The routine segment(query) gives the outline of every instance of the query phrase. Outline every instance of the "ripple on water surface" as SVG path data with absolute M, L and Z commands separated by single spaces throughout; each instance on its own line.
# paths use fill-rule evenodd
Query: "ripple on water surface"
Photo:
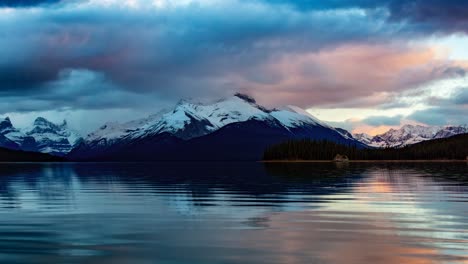
M 204 163 L 46 164 L 0 164 L 0 262 L 6 263 L 270 263 L 468 263 L 468 164 L 462 163 L 349 164 L 343 165 L 312 163 L 286 164 L 236 163 Z

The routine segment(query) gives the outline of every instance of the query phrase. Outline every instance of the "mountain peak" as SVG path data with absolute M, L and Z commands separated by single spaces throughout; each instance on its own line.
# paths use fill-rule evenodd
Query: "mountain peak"
M 5 117 L 1 122 L 0 120 L 0 123 L 10 124 L 11 126 L 11 121 L 9 117 Z
M 66 119 L 65 118 L 62 122 L 62 125 L 61 123 L 60 127 L 65 128 L 67 128 L 68 124 Z
M 0 131 L 4 131 L 8 129 L 8 130 L 13 128 L 13 126 L 11 122 L 9 117 L 5 117 L 7 118 L 4 118 L 4 120 L 0 121 Z
M 468 132 L 468 128 L 464 125 L 447 127 L 439 126 L 430 126 L 406 124 L 398 129 L 393 129 L 393 128 L 382 134 L 377 135 L 373 137 L 366 137 L 363 135 L 356 134 L 354 135 L 356 139 L 370 146 L 377 147 L 402 147 L 423 141 L 439 138 L 444 138 L 459 134 Z
M 240 93 L 235 93 L 234 96 L 239 98 L 247 102 L 252 104 L 256 104 L 257 103 L 255 99 L 253 97 L 246 94 Z
M 176 107 L 182 105 L 191 104 L 190 100 L 188 99 L 181 99 L 177 102 Z
M 68 129 L 66 119 L 60 124 L 56 124 L 42 117 L 37 117 L 34 121 L 32 126 L 20 129 L 14 128 L 9 118 L 7 117 L 3 119 L 0 118 L 0 134 L 17 145 L 18 149 L 26 151 L 36 151 L 45 153 L 49 153 L 57 155 L 64 155 L 70 151 L 81 139 L 80 134 Z
M 37 125 L 44 125 L 53 124 L 53 123 L 46 119 L 42 117 L 37 117 L 34 122 L 35 127 Z

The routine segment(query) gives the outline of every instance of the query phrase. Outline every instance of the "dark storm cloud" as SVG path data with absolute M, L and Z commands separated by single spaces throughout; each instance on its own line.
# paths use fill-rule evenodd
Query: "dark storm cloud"
M 409 116 L 408 115 L 408 119 L 414 120 L 425 124 L 432 125 L 451 125 L 466 124 L 467 120 L 466 115 L 459 107 L 453 106 L 436 106 L 438 107 L 433 107 L 429 109 L 417 111 Z
M 284 0 L 261 0 L 264 2 L 275 4 L 294 6 L 298 10 L 325 10 L 337 8 L 361 8 L 370 11 L 377 9 L 384 9 L 389 12 L 388 21 L 399 22 L 405 22 L 413 25 L 413 30 L 418 31 L 431 32 L 454 32 L 459 31 L 464 32 L 468 32 L 468 1 L 459 0 L 364 0 L 332 0 L 316 1 L 300 0 L 296 1 Z
M 0 106 L 0 112 L 7 112 L 11 110 L 12 101 L 14 103 L 15 112 L 26 112 L 51 109 L 58 110 L 69 110 L 90 109 L 92 110 L 136 108 L 139 104 L 146 105 L 151 104 L 151 96 L 137 94 L 120 89 L 113 83 L 106 78 L 104 74 L 83 69 L 72 69 L 68 70 L 62 70 L 58 75 L 57 80 L 49 82 L 43 85 L 42 92 L 23 91 L 27 96 L 23 96 L 13 93 L 8 94 L 4 92 Z
M 1 0 L 0 3 L 0 7 L 27 7 L 44 5 L 49 4 L 55 4 L 61 2 L 61 0 Z
M 467 124 L 467 119 L 466 115 L 468 108 L 468 87 L 460 88 L 448 98 L 430 98 L 432 107 L 423 110 L 417 111 L 407 117 L 410 119 L 427 124 L 434 125 L 448 125 Z
M 451 1 L 443 0 L 418 0 L 406 1 L 401 0 L 397 1 L 388 1 L 388 7 L 391 13 L 391 19 L 398 20 L 403 20 L 420 25 L 421 29 L 444 31 L 451 32 L 458 31 L 468 32 L 468 18 L 466 14 L 468 13 L 468 2 L 455 0 Z
M 30 68 L 25 65 L 25 67 L 0 67 L 0 82 L 2 86 L 0 93 L 4 95 L 10 93 L 14 93 L 20 90 L 36 89 L 40 85 L 48 81 L 52 81 L 57 77 L 53 70 L 49 70 L 46 68 Z
M 467 105 L 468 107 L 468 87 L 464 87 L 466 88 L 461 89 L 461 91 L 455 95 L 453 100 L 455 104 L 460 105 Z
M 465 69 L 461 67 L 448 67 L 444 69 L 443 70 L 443 74 L 447 76 L 456 77 L 464 77 L 466 74 L 466 69 Z
M 210 4 L 195 1 L 191 4 L 156 9 L 150 5 L 152 1 L 137 0 L 147 6 L 142 8 L 121 7 L 122 1 L 101 5 L 97 1 L 22 1 L 2 1 L 3 5 L 11 7 L 41 6 L 37 9 L 21 8 L 0 11 L 0 95 L 9 100 L 5 108 L 14 108 L 18 101 L 28 109 L 39 110 L 67 107 L 88 109 L 115 107 L 119 105 L 138 107 L 147 104 L 155 105 L 164 100 L 176 100 L 181 97 L 214 98 L 227 95 L 239 90 L 253 93 L 263 102 L 278 104 L 292 103 L 307 106 L 314 104 L 340 104 L 347 100 L 374 105 L 382 102 L 361 100 L 374 92 L 401 91 L 410 86 L 449 76 L 465 73 L 465 69 L 445 65 L 434 73 L 420 65 L 431 62 L 428 53 L 415 54 L 404 47 L 386 47 L 388 42 L 405 43 L 410 35 L 419 29 L 422 34 L 415 34 L 416 39 L 427 32 L 421 15 L 405 17 L 404 12 L 407 8 L 419 9 L 420 2 L 414 1 L 417 5 L 407 7 L 403 1 L 256 1 L 228 0 Z M 300 58 L 311 54 L 319 54 L 302 63 L 297 72 L 288 72 Z M 399 81 L 382 79 L 382 72 L 393 71 Z M 404 66 L 407 61 L 422 60 L 413 68 Z M 358 45 L 348 53 L 348 46 Z M 360 67 L 355 67 L 356 59 L 360 61 Z M 153 98 L 153 102 L 146 101 L 141 98 Z M 373 50 L 372 45 L 382 45 Z
M 344 12 L 333 14 L 305 14 L 289 9 L 279 9 L 266 5 L 228 3 L 217 6 L 205 6 L 190 5 L 164 10 L 127 10 L 112 6 L 104 8 L 92 5 L 63 5 L 58 8 L 45 8 L 38 10 L 17 10 L 0 19 L 0 49 L 0 92 L 13 96 L 30 96 L 35 90 L 39 93 L 53 93 L 57 88 L 48 84 L 58 79 L 59 73 L 66 69 L 86 69 L 104 74 L 114 85 L 115 89 L 141 94 L 157 91 L 161 97 L 219 97 L 243 89 L 249 89 L 249 82 L 265 84 L 281 80 L 267 71 L 262 73 L 257 70 L 258 66 L 272 63 L 284 52 L 316 51 L 324 47 L 330 47 L 346 42 L 372 38 L 368 35 L 387 35 L 385 29 L 368 22 L 368 18 L 358 12 Z M 350 18 L 355 22 L 352 29 L 346 27 Z M 255 71 L 262 75 L 251 75 Z

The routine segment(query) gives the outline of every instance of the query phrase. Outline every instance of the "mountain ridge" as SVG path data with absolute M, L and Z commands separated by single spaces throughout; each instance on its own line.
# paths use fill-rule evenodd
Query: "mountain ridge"
M 395 147 L 399 148 L 425 141 L 433 139 L 445 138 L 464 133 L 468 133 L 468 125 L 463 125 L 455 126 L 451 125 L 447 126 L 431 126 L 413 125 L 407 124 L 398 129 L 391 129 L 384 133 L 373 136 L 363 133 L 355 134 L 353 135 L 355 139 L 369 146 L 374 147 L 382 148 Z
M 87 159 L 91 157 L 99 159 L 124 159 L 156 159 L 167 158 L 176 159 L 185 157 L 190 152 L 193 159 L 209 158 L 206 150 L 195 151 L 194 148 L 200 148 L 209 149 L 217 155 L 216 159 L 259 159 L 264 147 L 277 141 L 292 138 L 309 138 L 333 140 L 341 143 L 358 145 L 364 148 L 364 145 L 353 138 L 343 134 L 327 124 L 317 119 L 305 111 L 297 107 L 289 106 L 283 109 L 269 109 L 257 104 L 254 98 L 241 94 L 235 94 L 234 96 L 208 104 L 195 103 L 184 101 L 180 101 L 173 110 L 159 115 L 159 118 L 149 119 L 145 122 L 134 121 L 123 124 L 106 125 L 94 132 L 89 134 L 69 155 L 72 159 Z M 173 155 L 169 154 L 178 149 L 180 151 Z M 143 157 L 143 152 L 153 157 Z M 225 144 L 226 149 L 217 147 Z M 125 152 L 134 153 L 129 157 Z M 236 153 L 229 153 L 234 148 Z M 157 138 L 162 142 L 155 142 Z
M 37 117 L 31 126 L 21 129 L 15 128 L 12 123 L 9 117 L 6 117 L 0 121 L 0 147 L 5 147 L 13 150 L 17 150 L 37 152 L 46 153 L 59 156 L 65 156 L 72 148 L 78 144 L 81 139 L 80 135 L 74 131 L 68 128 L 68 125 L 65 119 L 61 124 L 56 124 L 42 117 Z

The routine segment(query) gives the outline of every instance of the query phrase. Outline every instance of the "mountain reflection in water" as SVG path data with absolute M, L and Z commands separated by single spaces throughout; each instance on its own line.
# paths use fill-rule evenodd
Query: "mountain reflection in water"
M 6 263 L 230 263 L 468 263 L 468 165 L 464 163 L 346 164 L 318 163 L 123 163 L 25 164 L 0 164 L 0 262 Z

